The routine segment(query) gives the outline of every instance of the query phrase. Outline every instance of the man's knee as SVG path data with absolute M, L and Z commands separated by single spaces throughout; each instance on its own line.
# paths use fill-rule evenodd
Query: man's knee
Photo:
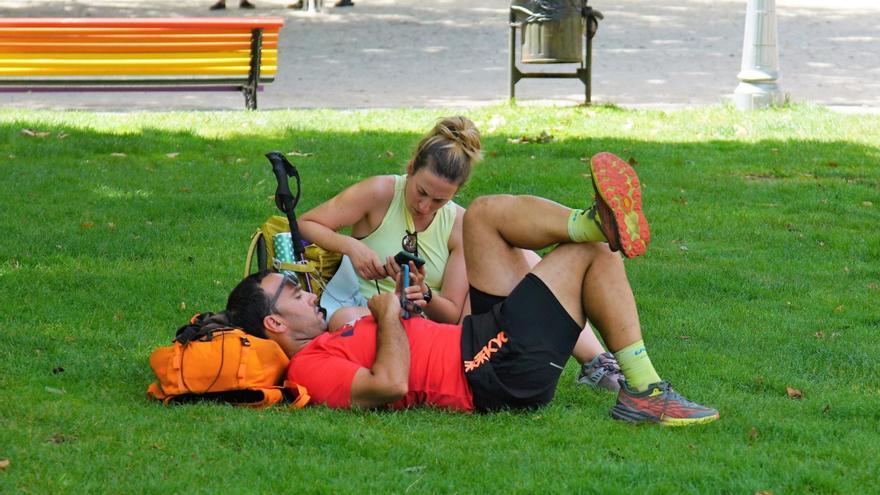
M 464 220 L 464 226 L 467 227 L 468 223 L 483 223 L 487 222 L 491 223 L 492 219 L 497 217 L 498 212 L 504 211 L 507 204 L 511 201 L 515 196 L 504 194 L 498 195 L 486 195 L 475 198 L 468 207 L 465 213 Z

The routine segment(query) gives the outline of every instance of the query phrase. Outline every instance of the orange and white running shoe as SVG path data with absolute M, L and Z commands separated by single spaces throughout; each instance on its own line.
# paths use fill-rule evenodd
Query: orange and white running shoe
M 647 220 L 642 211 L 642 200 L 639 180 L 633 168 L 625 161 L 610 152 L 602 152 L 593 156 L 590 162 L 592 181 L 596 194 L 596 201 L 591 211 L 607 239 L 612 251 L 621 251 L 628 259 L 643 255 L 650 240 L 650 232 Z

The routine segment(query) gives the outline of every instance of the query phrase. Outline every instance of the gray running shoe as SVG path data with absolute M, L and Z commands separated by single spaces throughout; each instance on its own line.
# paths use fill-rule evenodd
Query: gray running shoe
M 613 392 L 618 392 L 620 389 L 619 380 L 625 379 L 613 354 L 606 352 L 596 356 L 592 361 L 583 364 L 577 379 L 577 384 L 588 385 L 597 389 L 604 389 Z

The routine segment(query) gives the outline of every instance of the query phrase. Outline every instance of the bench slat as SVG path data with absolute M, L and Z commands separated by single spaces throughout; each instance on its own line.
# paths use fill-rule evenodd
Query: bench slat
M 85 63 L 96 61 L 108 61 L 112 63 L 141 60 L 203 60 L 207 59 L 216 60 L 250 60 L 250 52 L 246 50 L 234 50 L 226 52 L 178 52 L 166 53 L 162 52 L 140 53 L 54 53 L 0 52 L 0 63 L 20 63 L 30 61 L 34 64 L 51 63 L 55 61 L 78 61 Z M 279 57 L 277 50 L 264 50 L 262 60 L 275 60 Z
M 24 78 L 0 76 L 0 87 L 7 88 L 21 86 L 35 86 L 44 87 L 61 86 L 66 87 L 89 86 L 148 86 L 152 85 L 159 86 L 171 83 L 204 86 L 232 84 L 241 85 L 244 79 L 240 76 L 220 76 L 216 75 L 206 76 L 195 76 L 187 75 L 183 77 L 175 75 L 151 76 L 132 75 L 128 76 L 115 75 L 98 77 L 92 76 L 36 76 Z M 274 81 L 274 77 L 270 75 L 260 78 L 260 83 L 269 83 Z
M 229 75 L 239 74 L 246 78 L 249 68 L 248 66 L 234 67 L 210 67 L 206 66 L 194 71 L 192 67 L 162 67 L 151 70 L 141 67 L 81 67 L 74 69 L 40 67 L 36 68 L 0 68 L 0 75 L 5 76 L 57 75 L 88 75 L 97 76 L 123 74 L 128 75 Z M 262 66 L 261 74 L 265 71 L 266 76 L 277 72 L 277 66 Z
M 158 50 L 172 52 L 200 52 L 231 51 L 251 48 L 249 43 L 232 43 L 211 42 L 207 43 L 122 43 L 111 45 L 104 44 L 74 43 L 61 44 L 53 43 L 0 43 L 0 52 L 30 52 L 34 53 L 49 52 L 80 53 L 114 53 L 149 52 Z M 268 49 L 278 48 L 276 43 L 268 43 L 263 48 Z
M 197 30 L 176 28 L 119 28 L 113 27 L 97 28 L 68 28 L 12 27 L 0 27 L 0 34 L 14 34 L 26 37 L 32 34 L 38 36 L 49 34 L 64 34 L 73 35 L 77 34 L 88 35 L 107 35 L 112 34 L 127 35 L 143 33 L 162 35 L 209 35 L 213 34 L 222 35 L 249 33 L 251 29 L 201 29 Z M 279 29 L 264 29 L 264 35 L 278 35 Z
M 0 18 L 0 28 L 7 27 L 15 27 L 38 28 L 42 27 L 57 28 L 69 27 L 84 28 L 107 27 L 130 28 L 154 27 L 159 28 L 176 27 L 198 29 L 228 28 L 235 29 L 254 29 L 258 28 L 271 29 L 280 29 L 283 25 L 283 19 L 279 18 L 155 18 L 139 19 L 117 18 Z

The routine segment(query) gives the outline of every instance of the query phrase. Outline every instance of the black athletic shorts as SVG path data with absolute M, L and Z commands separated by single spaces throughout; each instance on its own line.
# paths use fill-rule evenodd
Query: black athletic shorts
M 509 408 L 516 409 L 541 407 L 552 400 L 559 377 L 582 329 L 569 315 L 544 283 L 535 275 L 527 274 L 511 293 L 489 311 L 466 317 L 463 324 L 461 347 L 466 377 L 473 393 L 474 406 L 477 411 L 486 412 Z

